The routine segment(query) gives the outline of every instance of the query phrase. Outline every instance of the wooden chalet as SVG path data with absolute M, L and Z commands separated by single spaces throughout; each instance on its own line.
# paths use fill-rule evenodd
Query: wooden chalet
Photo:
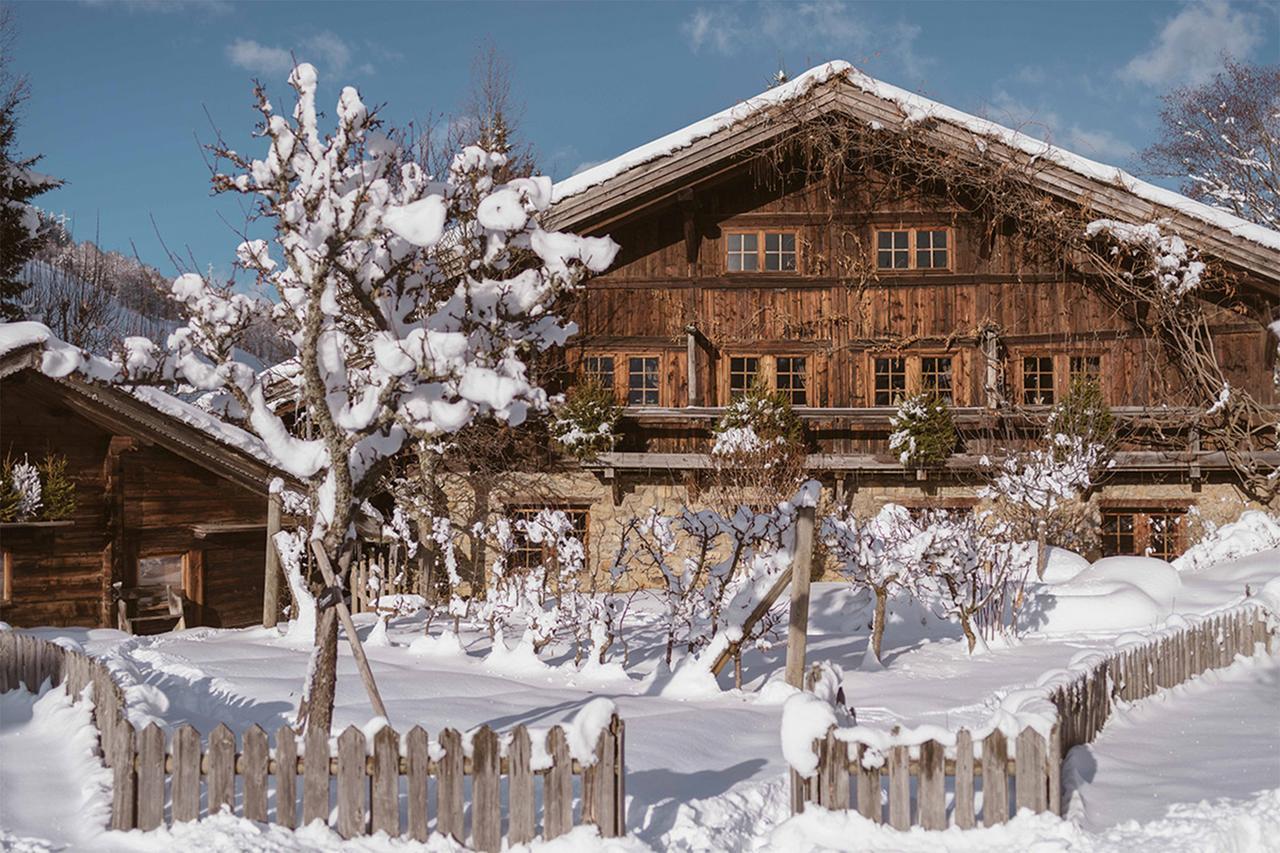
M 129 389 L 93 382 L 77 372 L 57 379 L 41 370 L 50 341 L 36 340 L 0 349 L 0 456 L 36 461 L 51 453 L 64 457 L 75 488 L 75 510 L 65 519 L 0 522 L 3 580 L 0 618 L 15 625 L 65 625 L 118 627 L 135 633 L 151 633 L 179 626 L 244 626 L 264 620 L 264 577 L 276 577 L 278 570 L 267 559 L 269 484 L 278 475 L 258 440 L 181 400 L 152 388 Z
M 868 78 L 844 63 L 831 63 L 723 112 L 557 184 L 547 226 L 609 236 L 622 246 L 614 268 L 589 282 L 576 314 L 581 331 L 568 348 L 569 367 L 614 389 L 625 408 L 623 441 L 586 467 L 609 489 L 607 496 L 584 479 L 566 479 L 564 504 L 607 517 L 621 504 L 684 501 L 709 463 L 710 428 L 732 396 L 760 380 L 787 394 L 808 427 L 811 471 L 828 483 L 836 499 L 874 508 L 890 499 L 911 504 L 961 504 L 973 500 L 979 460 L 1021 429 L 1028 436 L 1079 372 L 1097 377 L 1125 435 L 1116 466 L 1098 492 L 1105 552 L 1174 555 L 1183 543 L 1158 532 L 1198 504 L 1207 516 L 1234 517 L 1247 503 L 1221 449 L 1202 447 L 1179 407 L 1199 403 L 1165 396 L 1167 369 L 1132 323 L 1092 289 L 1061 253 L 1028 265 L 1015 222 L 992 228 L 983 211 L 947 202 L 924 186 L 904 195 L 888 193 L 874 170 L 845 177 L 839 196 L 803 169 L 769 169 L 765 151 L 781 151 L 813 121 L 839 119 L 890 132 L 908 130 L 933 150 L 978 152 L 988 163 L 1034 164 L 1025 174 L 1048 202 L 1087 208 L 1092 215 L 1137 223 L 1158 221 L 1233 271 L 1254 318 L 1222 313 L 1213 326 L 1215 351 L 1233 387 L 1245 388 L 1275 413 L 1276 342 L 1264 327 L 1280 310 L 1280 235 L 1044 143 Z M 949 398 L 963 441 L 939 470 L 911 471 L 888 451 L 889 418 L 900 395 L 929 388 Z

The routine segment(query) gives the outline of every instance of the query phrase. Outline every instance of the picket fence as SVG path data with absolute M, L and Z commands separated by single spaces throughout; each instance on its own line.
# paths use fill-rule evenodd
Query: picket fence
M 792 771 L 792 811 L 799 813 L 809 801 L 833 810 L 855 809 L 876 823 L 887 821 L 894 829 L 905 830 L 914 825 L 925 829 L 970 828 L 977 825 L 977 793 L 981 793 L 981 820 L 986 827 L 1004 823 L 1018 809 L 1062 814 L 1061 772 L 1063 759 L 1072 747 L 1092 742 L 1105 725 L 1117 701 L 1135 701 L 1210 670 L 1227 666 L 1240 654 L 1252 657 L 1259 643 L 1272 650 L 1266 614 L 1261 608 L 1247 606 L 1216 616 L 1146 644 L 1111 655 L 1068 684 L 1054 689 L 1047 697 L 1056 708 L 1056 720 L 1047 737 L 1028 727 L 1016 736 L 1014 758 L 1009 758 L 1007 737 L 997 729 L 976 743 L 969 730 L 957 730 L 953 749 L 934 739 L 915 746 L 893 745 L 884 756 L 867 743 L 840 739 L 834 728 L 813 745 L 818 757 L 818 770 L 807 779 Z M 951 812 L 947 808 L 947 790 L 953 791 Z M 872 767 L 863 766 L 863 758 L 873 758 Z M 881 784 L 887 781 L 887 798 Z
M 605 838 L 625 833 L 624 723 L 615 715 L 597 740 L 594 763 L 584 764 L 571 756 L 563 728 L 550 728 L 544 739 L 550 766 L 535 768 L 530 731 L 522 725 L 513 730 L 502 756 L 501 735 L 485 725 L 474 733 L 468 755 L 460 731 L 444 729 L 434 750 L 426 731 L 416 725 L 403 736 L 387 726 L 373 734 L 371 751 L 363 731 L 350 726 L 338 736 L 335 756 L 326 732 L 314 732 L 299 740 L 287 725 L 277 730 L 273 749 L 264 730 L 252 725 L 239 740 L 226 725 L 217 726 L 203 745 L 200 732 L 184 724 L 167 743 L 164 731 L 153 722 L 138 732 L 125 717 L 123 695 L 103 664 L 85 655 L 27 635 L 6 631 L 0 634 L 0 691 L 24 685 L 34 693 L 47 678 L 78 701 L 86 685 L 93 684 L 94 716 L 105 764 L 113 770 L 112 829 L 153 829 L 170 822 L 195 820 L 226 808 L 249 819 L 292 827 L 318 820 L 328 823 L 336 800 L 336 830 L 344 839 L 379 831 L 424 842 L 433 829 L 460 842 L 469 842 L 478 851 L 500 851 L 504 835 L 511 845 L 531 841 L 538 833 L 538 807 L 541 803 L 541 834 L 548 839 L 563 835 L 578 824 L 594 824 Z M 406 808 L 401 808 L 401 788 L 406 791 Z

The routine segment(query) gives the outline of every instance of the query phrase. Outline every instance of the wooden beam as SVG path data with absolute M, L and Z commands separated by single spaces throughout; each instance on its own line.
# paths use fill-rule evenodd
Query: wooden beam
M 388 718 L 387 712 L 373 677 L 372 671 L 345 601 L 339 596 L 336 606 L 339 618 L 347 636 L 363 683 L 369 696 L 375 715 Z M 326 553 L 318 540 L 311 540 L 311 548 L 326 585 L 330 587 L 337 587 L 337 581 Z
M 798 514 L 794 557 L 792 562 L 790 608 L 786 665 L 786 683 L 798 689 L 802 689 L 805 666 L 814 534 L 816 505 L 810 504 L 800 508 Z
M 193 525 L 191 529 L 194 537 L 198 539 L 205 539 L 211 536 L 243 534 L 262 530 L 266 527 L 266 523 L 250 522 L 252 523 L 217 523 Z
M 272 628 L 276 626 L 279 614 L 281 567 L 275 544 L 275 534 L 280 531 L 282 511 L 281 498 L 279 492 L 271 492 L 268 497 L 264 577 L 263 610 L 263 627 Z
M 686 351 L 688 391 L 687 396 L 690 405 L 697 406 L 703 405 L 703 393 L 698 381 L 698 344 L 696 327 L 691 325 L 686 328 Z

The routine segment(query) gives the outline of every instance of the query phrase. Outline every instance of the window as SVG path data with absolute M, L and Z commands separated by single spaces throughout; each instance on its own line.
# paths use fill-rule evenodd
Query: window
M 614 388 L 614 358 L 610 356 L 585 356 L 582 361 L 582 374 L 587 381 L 593 382 L 603 388 L 611 390 Z
M 765 232 L 764 270 L 769 271 L 796 271 L 796 237 L 795 233 L 773 232 Z
M 926 229 L 888 229 L 875 231 L 876 265 L 879 270 L 950 270 L 950 229 L 943 228 Z
M 1103 556 L 1130 555 L 1135 554 L 1134 517 L 1132 513 L 1112 510 L 1102 512 L 1101 546 Z
M 735 356 L 730 358 L 729 385 L 730 399 L 736 399 L 746 394 L 755 384 L 759 371 L 759 358 L 746 356 Z
M 140 557 L 137 563 L 137 586 L 158 588 L 171 587 L 177 590 L 183 589 L 184 565 L 184 555 L 180 554 Z
M 727 270 L 731 272 L 754 271 L 759 270 L 759 244 L 758 235 L 754 233 L 728 233 L 727 238 Z
M 953 402 L 951 373 L 952 369 L 952 358 L 947 356 L 923 356 L 921 360 L 921 390 L 933 395 L 949 405 Z
M 1167 560 L 1171 560 L 1181 555 L 1184 547 L 1184 523 L 1186 516 L 1186 507 L 1166 507 L 1137 508 L 1121 507 L 1104 508 L 1102 513 L 1101 544 L 1103 556 L 1130 555 L 1145 555 Z
M 655 355 L 628 358 L 628 405 L 639 406 L 655 406 L 659 404 L 659 382 L 658 359 Z
M 1054 360 L 1052 356 L 1044 355 L 1042 356 L 1027 356 L 1023 357 L 1022 376 L 1023 403 L 1030 405 L 1051 405 L 1055 402 L 1054 387 Z
M 527 533 L 526 525 L 534 520 L 544 510 L 558 510 L 564 512 L 573 527 L 574 535 L 582 545 L 584 557 L 586 553 L 589 516 L 587 508 L 575 508 L 535 506 L 509 507 L 507 513 L 513 524 L 512 532 L 514 543 L 509 559 L 509 564 L 512 568 L 523 569 L 531 569 L 544 564 L 550 556 L 548 543 L 531 541 Z
M 802 356 L 781 356 L 776 359 L 775 385 L 778 391 L 784 394 L 794 406 L 807 406 L 807 358 Z
M 731 231 L 726 233 L 726 271 L 731 272 L 796 272 L 798 268 L 798 239 L 795 231 Z
M 1069 357 L 1069 379 L 1073 384 L 1077 378 L 1084 378 L 1099 382 L 1101 378 L 1101 356 L 1093 355 L 1074 355 Z
M 874 405 L 879 406 L 896 405 L 906 394 L 906 360 L 902 357 L 877 357 L 874 363 Z
M 949 265 L 948 258 L 947 230 L 921 230 L 916 232 L 916 269 L 947 269 Z
M 900 231 L 879 231 L 877 237 L 877 268 L 882 269 L 910 269 L 910 232 L 906 230 Z

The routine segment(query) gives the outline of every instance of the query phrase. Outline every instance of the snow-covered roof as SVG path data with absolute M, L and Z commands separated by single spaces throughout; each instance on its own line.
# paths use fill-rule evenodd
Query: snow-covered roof
M 1036 158 L 1050 162 L 1090 180 L 1117 187 L 1145 201 L 1165 207 L 1263 247 L 1280 252 L 1280 232 L 1274 231 L 1170 190 L 1145 182 L 1117 167 L 1100 163 L 978 116 L 969 114 L 871 77 L 843 61 L 833 61 L 818 66 L 789 81 L 713 115 L 561 181 L 553 187 L 553 202 L 559 203 L 609 181 L 634 168 L 665 158 L 777 105 L 801 99 L 821 85 L 838 79 L 862 92 L 897 106 L 909 123 L 931 120 L 948 123 Z
M 274 469 L 281 466 L 261 440 L 247 431 L 158 388 L 142 386 L 126 386 L 118 383 L 120 365 L 84 351 L 57 338 L 47 326 L 37 322 L 0 323 L 0 359 L 27 348 L 39 347 L 40 357 L 38 368 L 44 375 L 57 379 L 73 377 L 101 384 L 142 403 L 169 419 L 186 425 L 227 447 Z

